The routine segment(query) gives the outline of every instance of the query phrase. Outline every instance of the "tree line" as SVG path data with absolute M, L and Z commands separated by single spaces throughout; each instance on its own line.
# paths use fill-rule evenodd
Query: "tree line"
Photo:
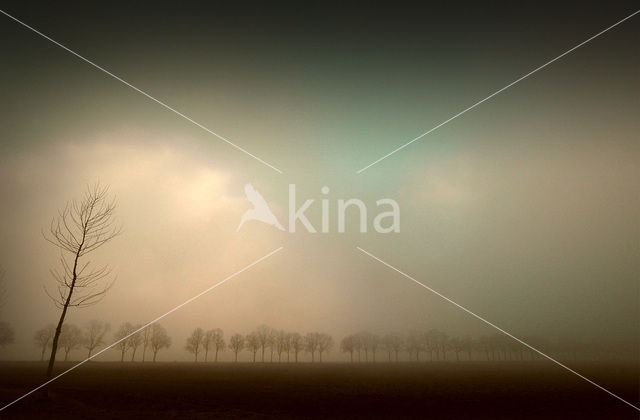
M 403 360 L 416 361 L 448 361 L 475 360 L 498 361 L 517 360 L 521 361 L 539 359 L 543 356 L 526 346 L 503 334 L 497 333 L 474 338 L 468 335 L 463 337 L 451 336 L 437 329 L 431 329 L 423 332 L 414 331 L 407 334 L 392 333 L 381 336 L 365 331 L 358 332 L 344 337 L 340 344 L 341 351 L 347 354 L 351 362 L 375 362 L 377 355 L 382 353 L 385 361 L 399 361 L 402 354 Z M 569 339 L 560 340 L 556 342 L 535 336 L 521 338 L 522 340 L 545 354 L 553 353 L 576 360 L 579 350 L 584 349 L 585 345 Z
M 378 335 L 365 330 L 345 336 L 340 343 L 340 350 L 347 355 L 350 362 L 449 361 L 527 361 L 541 359 L 543 356 L 505 335 L 498 333 L 475 338 L 468 335 L 462 337 L 452 336 L 435 328 L 423 332 L 413 331 L 406 334 L 394 333 Z M 263 324 L 247 334 L 234 333 L 227 340 L 222 329 L 214 328 L 207 330 L 198 327 L 191 332 L 185 340 L 184 350 L 191 354 L 194 361 L 217 362 L 221 354 L 228 351 L 236 363 L 241 352 L 249 354 L 251 362 L 298 362 L 300 354 L 308 354 L 313 362 L 320 362 L 334 347 L 333 337 L 327 333 L 312 332 L 304 334 L 276 329 Z M 120 355 L 120 361 L 156 361 L 159 352 L 172 346 L 172 339 L 161 324 L 155 323 L 143 329 L 141 325 L 125 322 L 114 332 L 113 341 L 118 343 L 112 348 Z M 58 345 L 66 362 L 72 351 L 85 349 L 87 358 L 107 344 L 106 336 L 111 330 L 109 323 L 92 319 L 82 328 L 70 323 L 64 325 L 59 336 Z M 531 335 L 522 339 L 543 353 L 566 359 L 577 360 L 578 354 L 584 351 L 586 345 L 569 339 L 553 341 Z M 55 328 L 54 324 L 49 324 L 34 333 L 33 342 L 40 352 L 40 360 L 44 360 L 47 350 L 51 349 Z
M 227 348 L 234 354 L 234 362 L 238 362 L 238 354 L 244 350 L 250 353 L 252 362 L 260 361 L 265 363 L 267 355 L 270 362 L 298 362 L 299 353 L 306 352 L 311 356 L 311 361 L 315 363 L 317 355 L 319 362 L 322 362 L 322 356 L 330 351 L 333 346 L 333 338 L 328 334 L 317 332 L 312 332 L 302 335 L 296 332 L 289 332 L 272 328 L 262 324 L 249 334 L 244 335 L 236 333 L 231 336 L 226 344 L 222 330 L 218 329 L 205 331 L 201 328 L 196 328 L 186 340 L 186 350 L 194 355 L 194 361 L 198 362 L 198 355 L 204 353 L 204 361 L 207 361 L 208 354 L 211 348 L 215 351 L 215 361 L 217 361 L 218 352 L 223 351 Z

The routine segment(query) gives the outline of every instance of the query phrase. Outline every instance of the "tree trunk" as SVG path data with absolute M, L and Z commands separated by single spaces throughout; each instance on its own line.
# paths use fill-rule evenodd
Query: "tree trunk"
M 214 362 L 217 362 L 218 360 L 218 347 L 216 347 L 214 359 Z
M 62 326 L 63 325 L 67 310 L 71 300 L 77 278 L 77 267 L 80 254 L 83 248 L 86 234 L 86 230 L 84 228 L 82 240 L 75 255 L 72 276 L 71 284 L 69 288 L 69 292 L 65 301 L 61 315 L 55 331 L 54 338 L 52 344 L 51 354 L 48 365 L 46 375 L 47 379 L 51 379 L 55 360 L 59 338 Z
M 208 358 L 208 354 L 209 350 L 208 348 L 206 349 L 205 350 L 205 355 L 204 362 L 207 362 Z
M 131 358 L 131 362 L 135 361 L 134 360 L 137 348 L 133 348 L 132 356 Z
M 65 361 L 65 363 L 68 359 L 68 355 L 70 351 L 71 350 L 67 350 L 66 352 L 65 350 L 65 356 L 63 361 Z
M 153 354 L 153 362 L 157 361 L 156 360 L 157 351 L 154 351 Z
M 43 361 L 44 359 L 44 355 L 46 351 L 46 346 L 43 346 L 43 348 L 41 354 L 41 359 L 39 360 Z
M 123 348 L 121 351 L 121 362 L 125 361 L 124 360 L 125 350 L 127 349 Z
M 146 349 L 147 346 L 145 345 L 144 347 L 143 345 L 142 361 L 143 362 L 145 361 L 145 357 Z
M 92 350 L 94 349 L 90 348 L 88 350 L 88 354 L 87 358 L 88 360 L 91 356 Z

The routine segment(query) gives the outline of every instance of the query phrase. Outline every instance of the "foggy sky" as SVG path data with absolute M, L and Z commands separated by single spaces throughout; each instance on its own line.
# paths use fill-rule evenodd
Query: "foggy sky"
M 53 284 L 48 270 L 55 265 L 59 253 L 40 234 L 66 201 L 80 196 L 86 184 L 100 180 L 117 196 L 124 233 L 91 258 L 113 266 L 118 280 L 104 300 L 93 308 L 71 311 L 67 320 L 80 325 L 92 318 L 107 320 L 115 330 L 121 322 L 145 323 L 281 245 L 284 250 L 161 321 L 175 341 L 161 360 L 187 360 L 183 342 L 193 327 L 222 328 L 228 338 L 234 332 L 247 333 L 260 324 L 299 332 L 324 331 L 339 341 L 343 335 L 367 328 L 378 333 L 434 328 L 476 336 L 494 332 L 475 319 L 357 251 L 358 245 L 514 334 L 617 342 L 625 352 L 638 354 L 638 271 L 640 190 L 638 17 L 634 18 L 382 162 L 357 175 L 359 169 L 631 13 L 633 6 L 621 4 L 600 7 L 460 10 L 434 9 L 432 15 L 311 8 L 258 10 L 187 7 L 171 10 L 137 6 L 50 9 L 13 4 L 3 9 L 284 171 L 282 176 L 5 17 L 0 18 L 0 45 L 3 50 L 0 161 L 0 264 L 6 271 L 8 299 L 1 316 L 16 329 L 16 343 L 3 350 L 3 358 L 27 359 L 39 356 L 31 341 L 34 330 L 56 320 L 59 314 L 41 288 Z M 244 197 L 244 184 L 251 183 L 263 194 L 282 223 L 287 221 L 287 185 L 296 183 L 299 199 L 316 198 L 308 218 L 319 227 L 321 186 L 331 187 L 331 230 L 330 234 L 288 233 L 254 222 L 235 232 L 241 215 L 250 206 Z M 347 234 L 336 234 L 336 199 L 361 198 L 368 206 L 372 223 L 377 198 L 394 198 L 402 208 L 400 234 L 358 233 L 352 216 Z

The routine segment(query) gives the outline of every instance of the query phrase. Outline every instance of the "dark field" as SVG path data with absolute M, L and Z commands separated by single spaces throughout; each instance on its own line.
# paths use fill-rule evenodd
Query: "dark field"
M 41 392 L 24 399 L 0 414 L 4 418 L 147 418 L 274 418 L 278 417 L 301 418 L 485 418 L 489 419 L 542 418 L 564 418 L 639 419 L 636 410 L 570 373 L 548 362 L 496 363 L 346 364 L 217 364 L 161 363 L 155 364 L 91 362 L 50 384 L 48 396 Z M 639 399 L 639 375 L 638 366 L 578 364 L 576 370 L 635 405 Z M 42 382 L 45 365 L 38 363 L 0 363 L 0 403 L 4 405 Z

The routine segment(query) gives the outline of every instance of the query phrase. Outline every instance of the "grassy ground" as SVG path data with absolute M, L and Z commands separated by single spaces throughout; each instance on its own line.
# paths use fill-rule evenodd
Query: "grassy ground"
M 91 362 L 66 375 L 50 385 L 48 393 L 38 392 L 0 413 L 0 417 L 13 418 L 198 418 L 220 417 L 225 418 L 399 418 L 418 417 L 434 419 L 477 418 L 497 419 L 532 418 L 566 418 L 638 419 L 638 412 L 611 396 L 558 367 L 547 362 L 497 363 L 346 364 L 265 364 L 117 363 Z M 639 371 L 637 366 L 584 364 L 575 366 L 578 371 L 636 405 L 639 401 Z M 0 363 L 0 403 L 4 405 L 42 382 L 45 365 L 40 363 Z M 72 366 L 61 363 L 59 369 Z

